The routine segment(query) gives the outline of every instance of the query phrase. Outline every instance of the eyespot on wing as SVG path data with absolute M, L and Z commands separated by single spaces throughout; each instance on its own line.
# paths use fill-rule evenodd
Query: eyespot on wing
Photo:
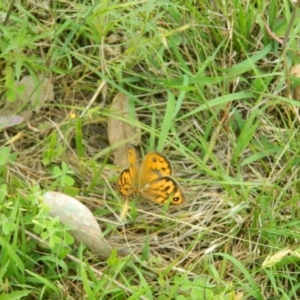
M 139 187 L 142 188 L 147 184 L 150 182 L 157 180 L 159 178 L 166 176 L 171 176 L 172 174 L 172 169 L 171 164 L 168 160 L 167 157 L 162 154 L 158 152 L 153 151 L 148 153 L 147 153 L 143 159 L 141 164 L 138 177 L 139 179 Z
M 169 199 L 171 197 L 170 203 L 174 205 L 179 205 L 185 202 L 185 196 L 178 183 L 171 177 L 165 176 L 146 184 L 143 188 L 140 189 L 140 193 L 143 197 L 143 198 L 147 199 L 156 203 L 162 204 L 166 203 Z

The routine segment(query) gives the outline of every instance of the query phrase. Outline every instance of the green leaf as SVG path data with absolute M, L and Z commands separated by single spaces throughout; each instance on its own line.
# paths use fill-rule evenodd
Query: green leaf
M 31 293 L 33 292 L 29 290 L 21 290 L 23 291 L 19 291 L 13 292 L 9 294 L 4 294 L 4 293 L 0 295 L 0 300 L 18 300 L 22 299 Z
M 7 253 L 7 257 L 9 257 L 15 264 L 22 273 L 24 273 L 24 270 L 25 268 L 23 263 L 19 257 L 16 253 L 13 247 L 8 243 L 0 236 L 0 243 L 4 249 L 5 249 Z
M 14 231 L 16 227 L 16 224 L 10 221 L 7 220 L 3 222 L 2 226 L 2 230 L 4 235 L 8 235 L 9 233 Z
M 10 153 L 11 149 L 8 147 L 4 147 L 0 149 L 0 166 L 3 166 L 7 164 L 8 163 L 12 163 L 16 160 L 17 154 L 15 153 Z

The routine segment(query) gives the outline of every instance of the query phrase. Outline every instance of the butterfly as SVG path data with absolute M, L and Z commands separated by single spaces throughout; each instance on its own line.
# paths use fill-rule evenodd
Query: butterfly
M 144 198 L 153 202 L 163 204 L 167 202 L 171 196 L 170 203 L 177 205 L 181 204 L 186 201 L 184 194 L 179 185 L 172 177 L 172 169 L 170 161 L 168 160 L 166 156 L 158 152 L 152 151 L 146 154 L 141 163 L 139 157 L 137 150 L 132 145 L 128 145 L 128 158 L 129 168 L 122 171 L 117 180 L 117 187 L 120 194 L 127 198 L 135 194 L 139 194 Z

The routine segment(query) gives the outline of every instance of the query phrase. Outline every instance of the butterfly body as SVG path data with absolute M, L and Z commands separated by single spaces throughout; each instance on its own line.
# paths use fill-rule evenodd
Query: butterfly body
M 135 194 L 140 194 L 144 198 L 157 203 L 163 204 L 168 201 L 171 196 L 170 202 L 173 204 L 181 204 L 185 201 L 185 197 L 177 182 L 172 177 L 172 167 L 167 157 L 160 153 L 154 151 L 147 153 L 140 165 L 138 153 L 131 144 L 128 148 L 128 156 L 129 168 L 122 171 L 117 182 L 118 190 L 125 198 Z

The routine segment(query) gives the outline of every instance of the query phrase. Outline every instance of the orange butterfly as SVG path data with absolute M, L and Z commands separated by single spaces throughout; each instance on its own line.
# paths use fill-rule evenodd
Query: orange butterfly
M 170 203 L 177 205 L 182 204 L 185 200 L 185 196 L 178 183 L 172 178 L 172 168 L 170 162 L 163 154 L 154 151 L 147 153 L 140 164 L 139 156 L 138 153 L 134 147 L 130 145 L 128 148 L 128 154 L 129 168 L 122 171 L 117 181 L 118 190 L 122 196 L 128 197 L 134 194 L 141 194 L 143 198 L 150 200 L 156 203 L 165 204 L 171 196 Z

